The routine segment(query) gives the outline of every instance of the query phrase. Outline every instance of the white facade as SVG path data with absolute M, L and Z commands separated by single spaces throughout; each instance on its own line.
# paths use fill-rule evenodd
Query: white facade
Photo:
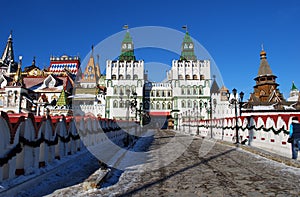
M 168 79 L 171 81 L 173 93 L 172 91 L 174 105 L 173 109 L 178 111 L 179 114 L 183 117 L 191 116 L 191 114 L 199 119 L 207 117 L 208 112 L 205 108 L 204 103 L 209 103 L 211 78 L 210 75 L 210 60 L 187 60 L 173 60 L 171 69 L 168 73 Z M 175 118 L 177 116 L 174 114 Z
M 113 118 L 125 120 L 127 119 L 131 120 L 135 120 L 135 113 L 130 108 L 129 103 L 133 101 L 133 93 L 137 93 L 137 108 L 139 108 L 140 104 L 143 100 L 143 89 L 145 80 L 144 79 L 144 60 L 132 61 L 116 61 L 108 60 L 106 63 L 106 83 L 107 87 L 106 106 L 106 118 Z

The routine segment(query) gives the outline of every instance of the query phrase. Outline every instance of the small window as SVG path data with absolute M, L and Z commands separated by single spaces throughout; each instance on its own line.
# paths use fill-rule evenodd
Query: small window
M 117 108 L 118 107 L 118 103 L 115 99 L 113 102 L 113 108 Z
M 123 75 L 119 75 L 119 79 L 122 80 L 124 79 L 124 76 Z
M 185 101 L 182 101 L 181 105 L 183 105 L 180 107 L 185 108 Z
M 112 75 L 112 80 L 116 80 L 116 75 Z
M 186 80 L 190 80 L 190 75 L 187 75 L 185 76 Z
M 137 80 L 138 79 L 138 75 L 136 74 L 134 74 L 133 77 L 134 80 Z
M 172 109 L 172 103 L 170 101 L 168 104 L 168 109 Z
M 182 79 L 181 80 L 183 79 L 183 75 L 178 75 L 178 79 Z
M 129 80 L 131 79 L 131 76 L 130 75 L 126 75 L 126 79 Z
M 160 109 L 160 104 L 158 102 L 156 105 L 156 109 L 160 110 L 158 109 Z
M 124 101 L 122 99 L 119 103 L 119 107 L 121 108 L 124 108 Z
M 193 80 L 198 80 L 198 79 L 197 75 L 193 75 Z

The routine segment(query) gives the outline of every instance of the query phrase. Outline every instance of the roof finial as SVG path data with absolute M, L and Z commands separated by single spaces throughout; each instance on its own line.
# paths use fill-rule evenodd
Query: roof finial
M 182 26 L 182 29 L 185 29 L 186 33 L 188 32 L 188 27 L 189 26 L 186 25 Z
M 35 65 L 36 61 L 36 56 L 33 57 L 32 65 Z
M 123 29 L 126 29 L 128 33 L 129 29 L 128 31 L 129 27 L 128 24 L 125 24 L 123 27 Z
M 9 39 L 12 39 L 12 29 L 10 32 Z
M 262 43 L 261 46 L 262 49 L 260 53 L 260 59 L 267 59 L 266 56 L 266 52 L 264 51 L 264 47 Z
M 91 56 L 93 56 L 94 50 L 94 45 L 92 45 L 91 49 L 92 47 L 92 51 Z

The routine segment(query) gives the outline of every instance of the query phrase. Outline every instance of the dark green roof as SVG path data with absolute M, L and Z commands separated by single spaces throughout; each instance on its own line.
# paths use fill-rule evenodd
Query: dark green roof
M 181 60 L 196 60 L 197 58 L 194 52 L 194 44 L 188 32 L 187 31 L 183 40 L 182 47 L 182 49 L 180 59 Z M 192 45 L 193 47 L 191 48 L 188 46 Z M 189 47 L 185 48 L 184 47 L 185 45 Z
M 291 90 L 293 91 L 294 90 L 298 90 L 294 83 L 293 81 Z
M 127 31 L 123 40 L 123 42 L 129 43 L 127 42 L 132 42 L 132 38 L 129 32 L 130 31 Z

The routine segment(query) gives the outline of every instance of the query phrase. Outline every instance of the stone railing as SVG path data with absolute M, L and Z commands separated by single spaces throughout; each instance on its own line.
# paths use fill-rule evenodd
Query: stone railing
M 244 116 L 238 117 L 237 125 L 239 137 L 239 141 L 252 146 L 268 150 L 286 156 L 290 157 L 291 155 L 290 144 L 287 143 L 287 140 L 292 117 L 297 117 L 300 119 L 300 113 L 290 114 L 276 114 L 254 115 Z M 230 117 L 226 118 L 209 120 L 194 121 L 190 121 L 181 122 L 181 129 L 187 133 L 192 134 L 198 134 L 205 137 L 212 137 L 216 139 L 228 141 L 234 143 L 236 140 L 236 122 L 235 117 Z
M 44 117 L 31 114 L 8 114 L 4 112 L 1 112 L 0 121 L 0 182 L 13 179 L 20 175 L 26 175 L 34 173 L 36 169 L 46 166 L 53 162 L 69 155 L 75 154 L 75 153 L 83 148 L 95 145 L 108 139 L 112 139 L 118 137 L 123 139 L 126 133 L 120 127 L 116 121 L 108 119 L 103 119 L 90 116 L 79 116 L 75 117 L 69 116 L 51 116 Z M 136 123 L 130 123 L 129 129 L 134 126 L 136 127 Z

